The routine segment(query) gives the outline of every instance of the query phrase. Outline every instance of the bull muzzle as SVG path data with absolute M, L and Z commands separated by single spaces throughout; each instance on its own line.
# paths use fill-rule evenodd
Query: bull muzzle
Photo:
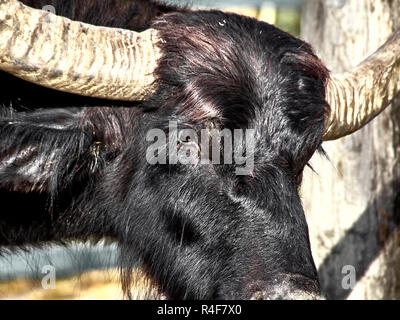
M 267 284 L 263 281 L 252 283 L 247 290 L 250 292 L 250 299 L 253 300 L 324 300 L 326 299 L 320 292 L 318 280 L 313 280 L 304 276 L 296 274 L 281 274 L 269 280 Z

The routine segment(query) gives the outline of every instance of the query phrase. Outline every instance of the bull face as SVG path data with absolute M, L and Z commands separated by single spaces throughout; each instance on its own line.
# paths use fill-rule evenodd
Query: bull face
M 156 111 L 143 115 L 139 126 L 140 136 L 149 138 L 139 151 L 134 145 L 127 153 L 127 160 L 135 154 L 135 170 L 130 181 L 131 203 L 125 213 L 130 219 L 128 239 L 132 239 L 149 273 L 172 298 L 272 298 L 315 297 L 319 292 L 318 278 L 311 254 L 307 226 L 298 192 L 302 171 L 310 157 L 321 144 L 327 106 L 324 89 L 327 72 L 308 46 L 272 26 L 242 17 L 217 13 L 200 13 L 170 16 L 166 26 L 161 23 L 155 26 L 161 30 L 167 52 L 180 43 L 179 51 L 163 58 L 157 71 L 160 76 L 160 89 L 143 104 L 146 109 Z M 133 161 L 125 160 L 119 167 L 126 168 Z M 224 50 L 208 45 L 210 43 L 219 43 Z M 239 155 L 248 160 L 241 163 Z M 161 100 L 164 105 L 156 107 Z
M 384 108 L 398 85 L 398 62 L 399 33 L 392 37 L 380 51 L 350 73 L 328 79 L 328 72 L 307 44 L 269 25 L 245 17 L 217 12 L 183 12 L 166 14 L 152 22 L 152 27 L 141 33 L 125 30 L 95 27 L 31 9 L 14 0 L 2 0 L 0 7 L 0 69 L 13 75 L 1 73 L 2 83 L 12 83 L 2 96 L 0 114 L 0 196 L 24 212 L 29 208 L 30 216 L 3 213 L 0 223 L 0 245 L 21 245 L 49 241 L 82 240 L 112 238 L 120 244 L 123 287 L 129 296 L 130 268 L 140 260 L 148 274 L 169 298 L 245 299 L 314 298 L 319 296 L 318 278 L 311 254 L 307 227 L 298 191 L 304 168 L 315 151 L 321 149 L 322 140 L 338 138 L 363 126 Z M 386 90 L 374 90 L 359 98 L 360 89 L 372 76 L 374 81 L 387 81 Z M 42 110 L 40 102 L 28 113 L 21 92 L 27 97 L 47 96 L 46 105 L 53 108 Z M 58 94 L 15 78 L 14 76 L 51 88 L 74 94 Z M 88 100 L 79 95 L 110 100 Z M 13 93 L 14 83 L 22 90 Z M 378 101 L 374 107 L 367 102 Z
M 273 155 L 266 157 L 260 145 L 255 154 L 255 165 L 251 176 L 237 176 L 233 166 L 223 165 L 145 165 L 145 175 L 141 169 L 138 178 L 134 173 L 130 207 L 125 213 L 130 224 L 127 238 L 133 241 L 135 250 L 144 263 L 148 272 L 171 298 L 235 299 L 296 298 L 313 297 L 319 293 L 318 278 L 311 254 L 306 223 L 298 193 L 298 177 L 284 161 Z M 124 255 L 132 255 L 132 247 L 127 246 Z

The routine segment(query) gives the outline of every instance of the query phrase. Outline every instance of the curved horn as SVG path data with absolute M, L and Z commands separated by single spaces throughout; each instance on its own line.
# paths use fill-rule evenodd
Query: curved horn
M 121 29 L 99 27 L 67 19 L 42 10 L 32 9 L 15 0 L 0 0 L 0 69 L 28 81 L 50 88 L 79 95 L 116 100 L 134 101 L 143 99 L 145 95 L 154 90 L 154 79 L 153 72 L 162 53 L 156 44 L 159 40 L 156 30 L 150 29 L 140 33 Z
M 326 130 L 324 136 L 324 140 L 333 140 L 352 133 L 361 128 L 386 108 L 399 93 L 400 89 L 400 31 L 397 31 L 388 39 L 386 43 L 354 69 L 353 71 L 341 74 L 332 75 L 330 80 L 327 85 L 326 98 L 331 107 L 331 112 L 326 124 Z

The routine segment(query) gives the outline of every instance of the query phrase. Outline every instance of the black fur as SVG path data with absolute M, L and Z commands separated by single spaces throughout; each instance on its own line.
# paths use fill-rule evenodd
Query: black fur
M 328 72 L 307 44 L 268 24 L 241 16 L 214 11 L 191 11 L 156 4 L 152 1 L 53 1 L 57 14 L 90 23 L 139 30 L 150 26 L 159 30 L 164 41 L 160 43 L 164 53 L 156 73 L 158 88 L 145 102 L 126 104 L 78 97 L 34 86 L 1 72 L 0 79 L 6 87 L 0 95 L 0 197 L 4 206 L 9 205 L 14 209 L 2 210 L 0 216 L 0 246 L 36 244 L 46 241 L 61 242 L 72 239 L 97 240 L 106 237 L 118 242 L 121 249 L 121 262 L 124 292 L 129 296 L 130 280 L 130 266 L 141 260 L 147 273 L 168 297 L 177 299 L 212 298 L 251 298 L 255 292 L 265 291 L 264 298 L 271 296 L 276 284 L 291 274 L 291 287 L 314 293 L 319 291 L 318 277 L 311 254 L 307 227 L 298 191 L 302 170 L 321 143 L 325 116 L 329 109 L 324 97 Z M 192 128 L 198 131 L 203 128 L 254 128 L 256 133 L 255 165 L 250 176 L 235 176 L 233 165 L 148 165 L 144 155 L 149 144 L 145 140 L 146 132 L 154 127 L 167 129 L 169 120 L 176 120 L 180 127 Z M 49 1 L 23 1 L 32 6 L 41 7 Z

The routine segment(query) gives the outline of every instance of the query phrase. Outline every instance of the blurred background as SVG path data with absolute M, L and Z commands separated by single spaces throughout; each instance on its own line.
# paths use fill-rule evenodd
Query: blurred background
M 315 172 L 308 170 L 305 174 L 301 192 L 309 228 L 312 251 L 319 273 L 323 294 L 332 299 L 400 299 L 400 235 L 398 226 L 400 222 L 400 104 L 396 101 L 392 107 L 359 132 L 340 140 L 323 143 L 330 160 L 315 154 L 311 162 Z M 199 0 L 187 1 L 165 1 L 197 8 L 215 8 L 250 16 L 278 26 L 284 30 L 309 42 L 332 72 L 341 72 L 355 66 L 380 46 L 392 32 L 400 27 L 400 0 L 287 0 L 223 0 L 217 1 Z M 67 246 L 46 246 L 25 251 L 15 250 L 0 257 L 0 299 L 122 299 L 117 268 L 117 249 L 115 245 L 102 243 L 96 245 L 73 243 Z M 56 289 L 43 289 L 42 281 L 46 273 L 43 268 L 48 265 L 56 269 Z M 140 285 L 147 286 L 138 280 L 137 290 L 141 290 Z M 140 269 L 138 265 L 138 279 L 140 279 Z

